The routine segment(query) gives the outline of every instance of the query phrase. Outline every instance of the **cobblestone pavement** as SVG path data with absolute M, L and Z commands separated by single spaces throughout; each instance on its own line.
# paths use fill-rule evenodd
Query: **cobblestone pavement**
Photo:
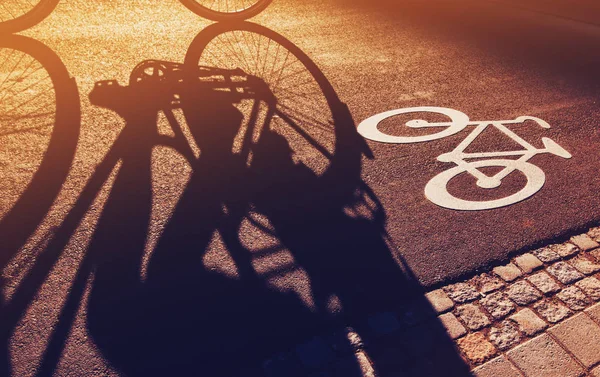
M 375 343 L 389 342 L 389 338 L 400 337 L 413 326 L 424 328 L 440 322 L 444 326 L 449 337 L 454 340 L 454 347 L 469 367 L 471 376 L 480 377 L 559 377 L 600 376 L 600 267 L 600 226 L 573 237 L 563 243 L 550 245 L 523 253 L 505 264 L 461 282 L 457 282 L 426 293 L 425 298 L 438 314 L 438 318 L 424 318 L 419 315 L 419 304 L 399 311 L 373 314 L 367 321 L 373 336 L 369 341 L 362 339 L 350 328 L 342 329 L 334 334 L 317 336 L 293 350 L 276 355 L 263 363 L 263 371 L 256 371 L 257 375 L 274 376 L 343 376 L 338 366 L 350 358 L 361 366 L 363 376 L 428 376 L 407 371 L 404 356 L 394 348 L 375 363 L 368 349 L 379 349 Z M 352 345 L 343 349 L 337 346 L 342 338 Z M 426 349 L 434 344 L 425 344 Z

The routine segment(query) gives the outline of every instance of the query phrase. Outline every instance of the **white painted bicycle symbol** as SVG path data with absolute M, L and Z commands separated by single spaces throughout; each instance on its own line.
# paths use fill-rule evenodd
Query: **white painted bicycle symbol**
M 541 119 L 529 116 L 521 116 L 514 120 L 496 121 L 470 121 L 467 115 L 454 109 L 435 107 L 414 107 L 385 112 L 371 117 L 360 123 L 357 131 L 364 137 L 377 142 L 402 144 L 425 142 L 440 139 L 457 133 L 469 126 L 475 126 L 472 132 L 452 151 L 438 156 L 436 160 L 458 165 L 433 177 L 425 186 L 425 196 L 432 202 L 439 206 L 450 209 L 474 211 L 498 208 L 514 204 L 530 197 L 539 191 L 545 183 L 545 173 L 538 167 L 527 161 L 537 154 L 549 153 L 567 159 L 572 158 L 571 154 L 551 139 L 542 137 L 544 148 L 536 148 L 508 128 L 507 125 L 523 123 L 527 121 L 534 121 L 544 128 L 550 128 L 549 124 Z M 480 201 L 465 200 L 452 195 L 448 190 L 449 181 L 465 171 L 475 177 L 477 186 L 484 189 L 492 189 L 500 186 L 503 179 L 515 171 L 519 171 L 526 176 L 527 182 L 524 187 L 515 193 L 499 199 Z M 406 126 L 416 129 L 421 128 L 442 128 L 442 130 L 433 134 L 418 136 L 394 136 L 383 133 L 377 127 L 385 119 L 403 114 L 428 112 L 445 115 L 450 118 L 451 122 L 430 122 L 420 119 L 406 122 Z M 491 125 L 523 147 L 522 150 L 475 153 L 464 153 L 470 144 Z M 480 169 L 487 167 L 499 167 L 504 168 L 492 176 L 484 174 Z M 502 157 L 516 157 L 518 159 L 502 158 Z

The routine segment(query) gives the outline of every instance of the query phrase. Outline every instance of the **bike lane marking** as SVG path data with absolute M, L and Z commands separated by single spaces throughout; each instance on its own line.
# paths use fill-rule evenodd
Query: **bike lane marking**
M 551 139 L 543 137 L 544 149 L 535 148 L 505 125 L 517 124 L 532 120 L 543 128 L 551 128 L 547 122 L 535 117 L 521 116 L 513 120 L 489 121 L 470 121 L 467 115 L 454 109 L 426 106 L 393 110 L 381 113 L 368 118 L 359 124 L 358 131 L 363 137 L 377 142 L 402 144 L 426 142 L 444 138 L 455 134 L 470 126 L 477 126 L 452 152 L 440 154 L 436 160 L 458 165 L 435 176 L 426 185 L 424 191 L 428 200 L 441 207 L 456 210 L 474 211 L 494 209 L 515 204 L 528 198 L 535 194 L 544 186 L 546 179 L 543 170 L 527 161 L 538 154 L 549 153 L 567 159 L 571 159 L 572 155 Z M 477 187 L 485 189 L 493 189 L 499 187 L 503 179 L 514 171 L 518 171 L 525 175 L 527 182 L 523 188 L 515 193 L 499 199 L 483 201 L 461 199 L 451 194 L 447 188 L 449 182 L 455 177 L 466 172 L 477 178 Z M 379 124 L 385 120 L 401 114 L 417 113 L 428 112 L 442 114 L 450 118 L 451 122 L 431 122 L 421 119 L 408 120 L 403 126 L 410 128 L 431 128 L 448 127 L 443 130 L 433 134 L 414 136 L 395 136 L 384 133 L 378 129 Z M 496 128 L 523 147 L 523 150 L 474 153 L 463 153 L 490 125 Z M 478 170 L 485 167 L 504 167 L 501 171 L 491 177 Z M 522 155 L 518 160 L 505 159 L 493 159 L 497 157 Z M 486 158 L 488 159 L 471 162 L 465 161 L 465 159 Z

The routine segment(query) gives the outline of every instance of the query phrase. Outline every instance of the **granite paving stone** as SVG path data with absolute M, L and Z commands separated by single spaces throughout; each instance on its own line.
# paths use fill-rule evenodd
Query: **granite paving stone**
M 473 285 L 466 283 L 456 283 L 443 288 L 444 290 L 453 301 L 457 303 L 463 303 L 467 302 L 472 301 L 479 298 L 480 294 Z
M 527 277 L 527 280 L 535 286 L 540 291 L 545 294 L 554 293 L 560 291 L 561 288 L 559 284 L 549 275 L 546 272 L 542 271 Z
M 553 276 L 558 279 L 561 283 L 565 284 L 569 284 L 581 279 L 585 276 L 570 265 L 564 262 L 558 262 L 553 265 L 547 268 L 547 271 Z
M 583 364 L 588 367 L 600 362 L 600 327 L 584 313 L 580 313 L 550 329 L 549 331 L 557 340 Z
M 600 265 L 587 258 L 583 256 L 578 256 L 580 257 L 576 257 L 569 261 L 571 265 L 572 265 L 578 270 L 582 273 L 586 275 L 590 275 L 600 271 Z
M 543 263 L 534 255 L 530 253 L 527 253 L 522 255 L 515 258 L 515 263 L 524 273 L 528 274 L 539 268 L 543 266 Z
M 523 280 L 515 283 L 507 289 L 506 293 L 509 298 L 516 303 L 523 306 L 529 304 L 538 300 L 542 298 L 542 294 L 534 288 L 531 284 Z
M 442 313 L 448 311 L 454 307 L 454 303 L 446 293 L 442 289 L 438 289 L 430 292 L 425 295 L 427 299 L 437 313 Z
M 600 247 L 599 249 L 595 249 L 588 252 L 588 255 L 592 257 L 595 261 L 600 262 Z
M 507 353 L 508 357 L 518 368 L 524 372 L 527 377 L 579 377 L 583 372 L 583 368 L 558 344 L 547 334 L 543 334 L 514 348 Z
M 532 336 L 542 331 L 549 326 L 540 318 L 529 308 L 525 308 L 509 317 L 512 320 L 516 323 L 518 327 L 521 332 L 528 336 Z
M 496 355 L 497 351 L 495 347 L 486 339 L 485 335 L 480 332 L 472 333 L 458 340 L 458 346 L 469 360 L 475 363 L 480 363 L 485 361 Z
M 577 253 L 579 250 L 574 244 L 568 243 L 565 243 L 561 244 L 556 244 L 548 246 L 551 250 L 555 252 L 560 256 L 564 258 L 571 256 Z
M 595 301 L 600 300 L 600 281 L 595 277 L 588 277 L 574 284 L 579 288 L 590 298 Z
M 551 263 L 557 261 L 561 259 L 561 256 L 550 248 L 551 247 L 542 247 L 531 252 L 538 257 L 541 261 L 547 263 Z
M 474 376 L 477 377 L 522 377 L 522 375 L 512 364 L 512 363 L 503 356 L 499 356 L 489 361 L 477 368 L 473 370 Z
M 472 279 L 472 282 L 481 293 L 486 294 L 493 292 L 500 289 L 506 285 L 500 279 L 487 273 L 484 273 L 479 275 Z
M 600 242 L 600 227 L 594 227 L 596 228 L 592 228 L 588 231 L 588 235 L 594 240 L 598 242 Z
M 479 307 L 473 304 L 467 304 L 457 307 L 456 312 L 458 316 L 467 327 L 472 330 L 478 330 L 489 325 L 490 321 L 486 315 L 482 311 Z
M 600 323 L 600 303 L 598 303 L 585 310 L 585 313 L 588 314 L 588 315 L 599 323 Z
M 485 308 L 490 315 L 496 319 L 500 319 L 505 317 L 513 311 L 515 307 L 514 303 L 507 298 L 503 292 L 496 292 L 485 297 L 480 300 L 481 305 Z
M 585 309 L 591 302 L 581 290 L 575 286 L 571 286 L 564 289 L 556 295 L 559 299 L 563 301 L 571 310 L 577 311 Z
M 510 321 L 504 321 L 498 326 L 490 328 L 489 337 L 490 341 L 500 350 L 506 350 L 517 344 L 520 340 L 521 336 L 514 323 Z
M 587 234 L 579 234 L 581 235 L 573 236 L 570 240 L 571 242 L 577 246 L 582 250 L 586 251 L 594 249 L 599 247 L 600 245 L 595 241 Z
M 496 274 L 506 282 L 511 282 L 522 276 L 522 272 L 517 266 L 512 263 L 510 263 L 504 266 L 499 266 L 494 268 L 493 271 Z
M 456 339 L 466 334 L 468 332 L 465 328 L 458 320 L 454 314 L 450 313 L 445 313 L 438 317 L 440 321 L 445 328 L 448 334 L 452 339 Z
M 595 367 L 597 368 L 592 369 L 592 371 L 590 373 L 591 377 L 600 377 L 600 366 Z
M 572 314 L 571 310 L 558 301 L 552 300 L 543 300 L 533 305 L 533 308 L 546 320 L 551 323 L 555 323 L 559 322 L 565 318 Z

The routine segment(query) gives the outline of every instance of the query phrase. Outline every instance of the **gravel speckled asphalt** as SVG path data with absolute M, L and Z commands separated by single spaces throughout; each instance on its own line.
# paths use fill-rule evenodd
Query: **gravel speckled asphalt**
M 598 152 L 600 144 L 600 28 L 503 6 L 457 2 L 411 3 L 334 0 L 277 0 L 264 12 L 252 20 L 286 37 L 308 55 L 321 69 L 357 122 L 384 111 L 417 106 L 438 106 L 460 110 L 474 120 L 507 120 L 523 115 L 539 117 L 552 125 L 547 130 L 528 123 L 514 128 L 524 139 L 541 148 L 541 137 L 550 137 L 574 156 L 569 160 L 543 154 L 530 160 L 546 173 L 546 184 L 533 198 L 506 208 L 475 212 L 453 211 L 436 206 L 425 198 L 423 191 L 427 181 L 450 166 L 436 160 L 438 155 L 453 150 L 467 134 L 467 130 L 442 140 L 425 143 L 396 145 L 368 142 L 373 158 L 363 157 L 361 175 L 385 211 L 385 238 L 394 257 L 422 286 L 431 287 L 464 276 L 504 260 L 517 251 L 548 242 L 598 224 L 600 178 Z M 11 308 L 24 314 L 14 319 L 15 330 L 9 347 L 13 376 L 35 376 L 49 338 L 65 305 L 71 305 L 73 322 L 56 370 L 57 375 L 116 374 L 87 337 L 86 311 L 90 287 L 83 289 L 80 304 L 68 302 L 69 287 L 80 279 L 91 282 L 92 278 L 80 271 L 87 269 L 85 256 L 117 170 L 104 186 L 66 240 L 67 246 L 45 274 L 36 292 L 19 291 L 35 260 L 43 257 L 46 244 L 60 228 L 83 188 L 125 125 L 114 112 L 91 105 L 88 96 L 97 81 L 115 79 L 125 85 L 133 68 L 145 58 L 182 62 L 194 37 L 211 23 L 194 15 L 175 0 L 98 1 L 64 0 L 44 22 L 22 34 L 43 42 L 60 57 L 77 84 L 81 100 L 81 129 L 72 166 L 59 196 L 31 238 L 3 269 L 5 302 L 18 294 L 32 299 L 14 303 Z M 296 294 L 311 312 L 320 302 L 311 289 L 311 272 L 300 267 L 277 236 L 303 242 L 287 234 L 267 237 L 249 221 L 240 225 L 240 243 L 248 248 L 274 250 L 270 255 L 259 255 L 252 261 L 255 270 L 269 278 L 270 286 Z M 180 155 L 167 148 L 157 148 L 152 155 L 152 204 L 141 274 L 152 268 L 151 254 L 190 178 L 191 168 Z M 23 166 L 11 165 L 12 154 L 0 149 L 0 164 L 19 176 L 2 187 L 1 216 L 6 213 L 26 183 L 29 167 L 42 157 L 34 154 L 23 157 Z M 241 273 L 218 235 L 214 236 L 201 259 L 205 267 L 216 275 L 234 279 Z M 506 150 L 511 144 L 492 132 L 471 147 L 482 150 Z M 472 181 L 463 180 L 454 187 L 480 196 Z M 498 189 L 505 193 L 524 183 L 517 176 Z M 370 251 L 366 250 L 352 257 L 353 264 L 362 259 L 369 266 Z M 381 126 L 392 133 L 398 123 L 388 122 Z M 242 188 L 245 182 L 233 181 Z M 343 249 L 333 254 L 343 256 Z

